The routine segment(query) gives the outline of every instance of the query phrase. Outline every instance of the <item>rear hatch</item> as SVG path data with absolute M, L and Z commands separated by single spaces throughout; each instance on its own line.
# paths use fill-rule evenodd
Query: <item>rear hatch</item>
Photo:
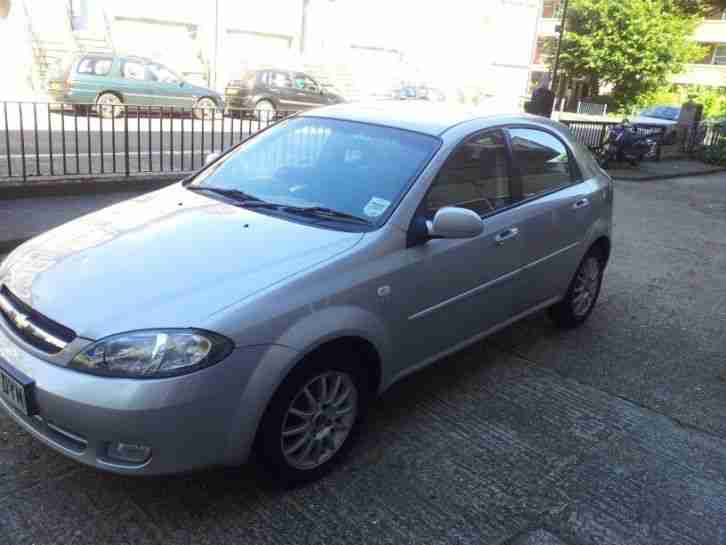
M 256 80 L 256 72 L 246 72 L 248 73 L 243 73 L 240 79 L 229 81 L 225 89 L 225 100 L 228 105 L 238 104 L 245 99 L 252 95 Z
M 50 93 L 54 95 L 59 95 L 68 91 L 70 84 L 70 72 L 75 60 L 75 56 L 66 56 L 49 67 L 47 79 L 47 88 Z

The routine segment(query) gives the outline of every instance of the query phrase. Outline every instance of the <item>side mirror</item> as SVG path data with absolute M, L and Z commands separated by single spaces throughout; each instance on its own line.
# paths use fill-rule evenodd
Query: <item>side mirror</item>
M 484 225 L 480 216 L 472 210 L 456 207 L 444 207 L 437 211 L 429 228 L 429 235 L 433 238 L 458 239 L 472 238 L 477 236 L 483 232 Z
M 209 164 L 215 161 L 221 154 L 218 152 L 215 152 L 208 154 L 205 159 L 205 165 Z

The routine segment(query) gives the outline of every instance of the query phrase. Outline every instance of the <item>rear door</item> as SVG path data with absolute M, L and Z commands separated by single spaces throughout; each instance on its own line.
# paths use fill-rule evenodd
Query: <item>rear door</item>
M 147 71 L 145 62 L 137 59 L 127 58 L 120 58 L 119 77 L 114 79 L 114 87 L 123 94 L 125 103 L 129 105 L 142 105 L 147 106 L 156 104 L 158 99 Z
M 269 88 L 270 94 L 277 103 L 279 109 L 291 111 L 300 109 L 296 97 L 295 91 L 293 87 L 293 81 L 290 73 L 283 71 L 271 71 L 269 74 Z
M 593 220 L 592 193 L 594 186 L 582 180 L 580 172 L 567 145 L 554 133 L 538 127 L 518 126 L 508 128 L 512 153 L 515 186 L 520 199 L 520 228 L 524 244 L 525 260 L 520 293 L 524 299 L 521 303 L 524 307 L 534 306 L 564 293 L 575 270 L 582 251 L 580 247 Z

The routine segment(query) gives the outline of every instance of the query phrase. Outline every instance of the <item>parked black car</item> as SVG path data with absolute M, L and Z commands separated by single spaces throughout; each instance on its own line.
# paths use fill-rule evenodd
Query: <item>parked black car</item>
M 237 115 L 243 110 L 260 110 L 273 112 L 282 111 L 296 111 L 319 106 L 344 102 L 342 97 L 328 90 L 305 73 L 278 69 L 251 70 L 243 74 L 241 79 L 230 81 L 225 88 L 225 100 L 228 115 Z

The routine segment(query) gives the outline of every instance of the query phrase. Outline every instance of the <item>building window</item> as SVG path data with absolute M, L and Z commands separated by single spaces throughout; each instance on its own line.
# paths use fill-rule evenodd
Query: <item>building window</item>
M 714 48 L 712 64 L 721 65 L 726 65 L 726 44 L 720 44 Z
M 70 0 L 69 8 L 71 20 L 71 25 L 73 30 L 86 30 L 88 26 L 87 7 L 86 0 Z
M 562 15 L 562 10 L 563 6 L 561 0 L 543 0 L 542 18 L 553 18 L 560 19 Z

